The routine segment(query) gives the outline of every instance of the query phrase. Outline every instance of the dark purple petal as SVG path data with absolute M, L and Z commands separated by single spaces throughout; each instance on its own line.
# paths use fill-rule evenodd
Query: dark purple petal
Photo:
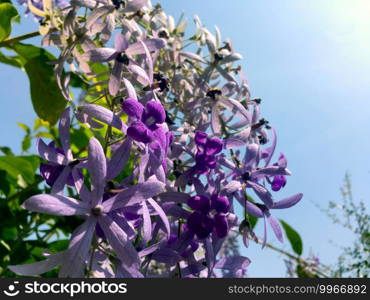
M 226 237 L 229 229 L 227 218 L 225 214 L 219 213 L 214 216 L 214 228 L 215 226 L 216 233 L 219 238 L 223 238 Z
M 196 131 L 194 141 L 195 139 L 195 143 L 199 146 L 204 146 L 206 144 L 208 135 L 204 132 L 198 131 Z
M 219 213 L 227 213 L 229 210 L 230 206 L 230 202 L 228 198 L 226 197 L 219 197 L 215 195 L 215 196 L 212 197 L 212 208 L 216 210 Z
M 154 124 L 160 124 L 164 123 L 166 118 L 166 114 L 164 109 L 162 105 L 158 102 L 153 100 L 147 103 L 145 109 L 145 122 L 151 118 L 155 119 L 154 120 Z
M 197 211 L 203 212 L 204 213 L 208 213 L 211 207 L 209 198 L 201 195 L 202 196 L 195 196 L 190 198 L 187 203 L 191 208 Z
M 152 140 L 152 132 L 140 121 L 135 121 L 127 130 L 127 135 L 129 136 L 136 141 L 146 143 L 150 143 Z
M 141 103 L 136 100 L 132 98 L 128 98 L 123 102 L 122 107 L 122 109 L 127 115 L 131 117 L 135 117 L 136 119 L 140 120 L 144 111 L 144 107 Z
M 190 230 L 196 234 L 199 239 L 203 239 L 209 236 L 209 235 L 212 231 L 214 227 L 214 223 L 213 219 L 209 217 L 209 216 L 199 212 L 194 212 L 193 214 L 189 216 L 187 225 L 188 223 L 189 230 Z
M 53 186 L 53 185 L 59 176 L 62 172 L 65 166 L 46 164 L 42 163 L 41 165 L 40 163 L 40 171 L 41 175 L 49 186 Z
M 276 175 L 273 180 L 271 184 L 271 187 L 273 191 L 278 191 L 286 185 L 287 181 L 285 176 L 283 175 Z
M 218 138 L 209 138 L 207 141 L 205 147 L 207 156 L 208 155 L 214 155 L 222 151 L 223 145 L 223 141 Z

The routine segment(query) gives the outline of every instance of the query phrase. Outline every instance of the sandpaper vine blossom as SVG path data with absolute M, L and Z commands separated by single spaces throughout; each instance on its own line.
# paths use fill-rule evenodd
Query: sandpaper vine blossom
M 53 62 L 56 80 L 68 106 L 60 117 L 59 136 L 49 143 L 38 140 L 38 151 L 43 160 L 40 173 L 51 188 L 50 194 L 33 195 L 22 204 L 24 208 L 34 212 L 74 218 L 81 223 L 71 234 L 68 248 L 58 253 L 45 253 L 45 260 L 26 265 L 10 266 L 11 270 L 20 275 L 38 275 L 60 266 L 60 277 L 219 277 L 223 274 L 234 277 L 244 277 L 251 260 L 243 255 L 225 255 L 222 250 L 228 237 L 238 231 L 247 247 L 250 240 L 266 245 L 268 223 L 279 241 L 283 241 L 282 230 L 278 220 L 270 214 L 274 209 L 289 209 L 302 199 L 301 193 L 276 201 L 280 190 L 289 188 L 288 178 L 291 174 L 284 154 L 274 157 L 277 142 L 275 130 L 260 114 L 261 99 L 252 99 L 248 81 L 238 64 L 242 57 L 234 48 L 230 40 L 223 41 L 219 28 L 214 34 L 203 26 L 199 18 L 195 17 L 196 33 L 186 38 L 186 21 L 176 24 L 172 16 L 168 16 L 158 4 L 154 6 L 148 0 L 72 0 L 58 8 L 58 2 L 45 8 L 32 0 L 30 10 L 46 20 L 42 25 L 43 45 L 57 47 L 60 56 Z M 71 133 L 77 128 L 88 132 L 89 140 L 78 149 L 71 147 Z M 248 216 L 263 219 L 265 224 L 262 238 L 250 226 Z M 72 93 L 77 81 L 84 91 L 76 98 Z

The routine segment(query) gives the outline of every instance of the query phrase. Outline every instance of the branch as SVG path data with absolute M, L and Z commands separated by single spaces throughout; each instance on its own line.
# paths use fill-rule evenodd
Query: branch
M 39 31 L 35 31 L 33 32 L 17 36 L 13 38 L 7 39 L 1 42 L 0 43 L 0 47 L 5 47 L 23 40 L 35 37 L 40 35 Z

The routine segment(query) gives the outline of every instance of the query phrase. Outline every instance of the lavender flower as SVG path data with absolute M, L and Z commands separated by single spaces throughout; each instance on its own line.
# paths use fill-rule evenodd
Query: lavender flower
M 126 233 L 122 229 L 109 215 L 109 213 L 127 206 L 131 206 L 139 203 L 159 193 L 164 185 L 156 181 L 150 181 L 132 186 L 125 189 L 120 193 L 102 203 L 103 194 L 106 182 L 106 161 L 103 149 L 98 141 L 93 137 L 89 143 L 89 150 L 88 167 L 90 171 L 92 188 L 91 192 L 84 188 L 81 189 L 81 199 L 77 200 L 60 195 L 48 195 L 42 194 L 33 196 L 25 201 L 24 208 L 37 212 L 61 216 L 81 215 L 86 218 L 83 224 L 76 229 L 72 237 L 69 248 L 64 253 L 47 260 L 40 269 L 34 269 L 34 264 L 21 266 L 10 266 L 11 270 L 21 275 L 33 275 L 40 274 L 58 265 L 62 265 L 60 276 L 77 277 L 83 276 L 84 268 L 88 259 L 90 245 L 92 240 L 96 225 L 99 224 L 111 246 L 122 263 L 122 266 L 130 275 L 137 276 L 140 265 L 140 261 L 137 252 L 128 238 Z

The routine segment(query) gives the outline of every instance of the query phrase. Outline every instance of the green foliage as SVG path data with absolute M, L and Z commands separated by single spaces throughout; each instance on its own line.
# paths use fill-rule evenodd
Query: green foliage
M 0 170 L 4 170 L 10 178 L 19 182 L 17 183 L 21 183 L 25 182 L 27 186 L 27 184 L 31 184 L 34 180 L 36 168 L 34 167 L 38 165 L 38 162 L 33 164 L 29 158 L 18 156 L 7 155 L 5 156 L 0 156 Z M 35 156 L 30 159 L 37 159 L 39 157 Z
M 19 16 L 17 11 L 15 7 L 10 3 L 0 3 L 0 42 L 8 38 L 11 32 L 11 23 L 15 21 L 15 22 L 19 22 Z
M 20 63 L 20 58 L 17 56 L 10 56 L 4 55 L 4 54 L 0 52 L 0 62 L 5 64 L 19 68 L 23 67 L 22 66 L 21 61 Z
M 302 255 L 303 249 L 303 243 L 301 238 L 297 231 L 284 221 L 283 220 L 279 220 L 283 227 L 285 231 L 287 237 L 291 245 L 294 252 L 299 255 Z
M 52 54 L 41 48 L 36 47 L 32 45 L 18 43 L 11 46 L 11 47 L 21 58 L 22 62 L 22 66 L 25 70 L 29 78 L 32 103 L 35 111 L 40 118 L 53 124 L 57 122 L 67 103 L 60 91 L 55 78 L 53 68 L 50 62 L 56 59 Z

